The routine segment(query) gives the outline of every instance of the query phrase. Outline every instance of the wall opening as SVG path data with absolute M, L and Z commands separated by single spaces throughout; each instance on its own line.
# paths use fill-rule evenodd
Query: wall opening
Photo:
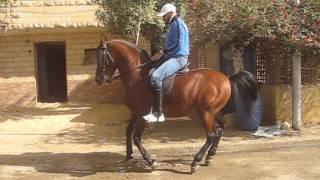
M 35 43 L 35 49 L 37 77 L 37 102 L 63 102 L 67 101 L 67 91 L 66 68 L 66 57 L 65 42 L 42 42 L 38 43 Z

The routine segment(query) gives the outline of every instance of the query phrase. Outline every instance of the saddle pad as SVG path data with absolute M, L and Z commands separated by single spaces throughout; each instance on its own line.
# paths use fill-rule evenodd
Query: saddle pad
M 172 88 L 173 88 L 175 76 L 177 75 L 176 73 L 163 80 L 163 85 L 162 83 L 163 89 L 163 94 L 167 94 L 171 92 Z
M 174 84 L 174 80 L 177 75 L 183 75 L 185 73 L 189 72 L 189 69 L 187 68 L 185 68 L 183 69 L 163 80 L 162 84 L 163 88 L 163 94 L 167 94 L 171 92 L 172 89 Z M 151 76 L 151 75 L 155 70 L 155 68 L 154 68 L 149 71 L 149 76 Z

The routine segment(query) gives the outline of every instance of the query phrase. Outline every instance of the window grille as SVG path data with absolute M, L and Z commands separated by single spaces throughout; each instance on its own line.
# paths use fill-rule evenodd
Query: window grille
M 84 50 L 84 54 L 83 65 L 89 65 L 94 64 L 95 60 L 96 62 L 97 54 L 97 49 L 93 48 L 94 49 L 86 49 Z

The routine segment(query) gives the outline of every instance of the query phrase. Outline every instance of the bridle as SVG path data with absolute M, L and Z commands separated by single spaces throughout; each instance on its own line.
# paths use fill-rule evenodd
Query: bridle
M 139 65 L 133 68 L 126 72 L 121 75 L 120 74 L 115 76 L 109 77 L 106 76 L 106 67 L 110 64 L 109 60 L 110 61 L 115 64 L 115 61 L 112 55 L 111 54 L 111 50 L 108 49 L 106 45 L 107 44 L 103 44 L 103 46 L 98 49 L 103 52 L 103 67 L 102 71 L 103 71 L 104 80 L 108 81 L 118 79 L 122 76 L 124 76 L 135 70 L 139 69 L 147 65 L 153 61 L 149 61 Z
M 99 48 L 99 51 L 103 51 L 102 52 L 103 57 L 101 57 L 103 62 L 102 61 L 103 65 L 102 63 L 103 68 L 102 66 L 103 79 L 106 81 L 112 80 L 112 78 L 107 77 L 106 72 L 107 71 L 106 68 L 110 63 L 109 61 L 112 61 L 113 63 L 115 62 L 113 57 L 111 55 L 108 49 L 107 50 L 107 46 L 104 44 L 103 46 Z M 108 58 L 106 57 L 107 55 L 108 57 Z

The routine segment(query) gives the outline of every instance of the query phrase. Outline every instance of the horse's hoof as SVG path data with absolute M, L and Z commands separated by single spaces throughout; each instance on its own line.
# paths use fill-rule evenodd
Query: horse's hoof
M 212 160 L 206 160 L 204 165 L 206 166 L 210 166 L 212 162 Z
M 199 165 L 195 165 L 197 166 L 191 166 L 191 174 L 195 173 L 196 171 L 199 167 Z
M 127 162 L 133 159 L 133 157 L 131 155 L 130 157 L 126 157 L 125 161 Z
M 199 168 L 199 165 L 195 163 L 192 163 L 191 168 L 191 174 L 195 173 L 198 168 Z
M 205 166 L 209 166 L 213 161 L 213 158 L 207 158 L 205 161 Z
M 150 166 L 151 169 L 154 170 L 161 164 L 157 163 L 154 159 L 154 161 Z
M 130 158 L 126 158 L 122 160 L 118 161 L 118 163 L 126 163 L 133 159 L 132 157 Z

